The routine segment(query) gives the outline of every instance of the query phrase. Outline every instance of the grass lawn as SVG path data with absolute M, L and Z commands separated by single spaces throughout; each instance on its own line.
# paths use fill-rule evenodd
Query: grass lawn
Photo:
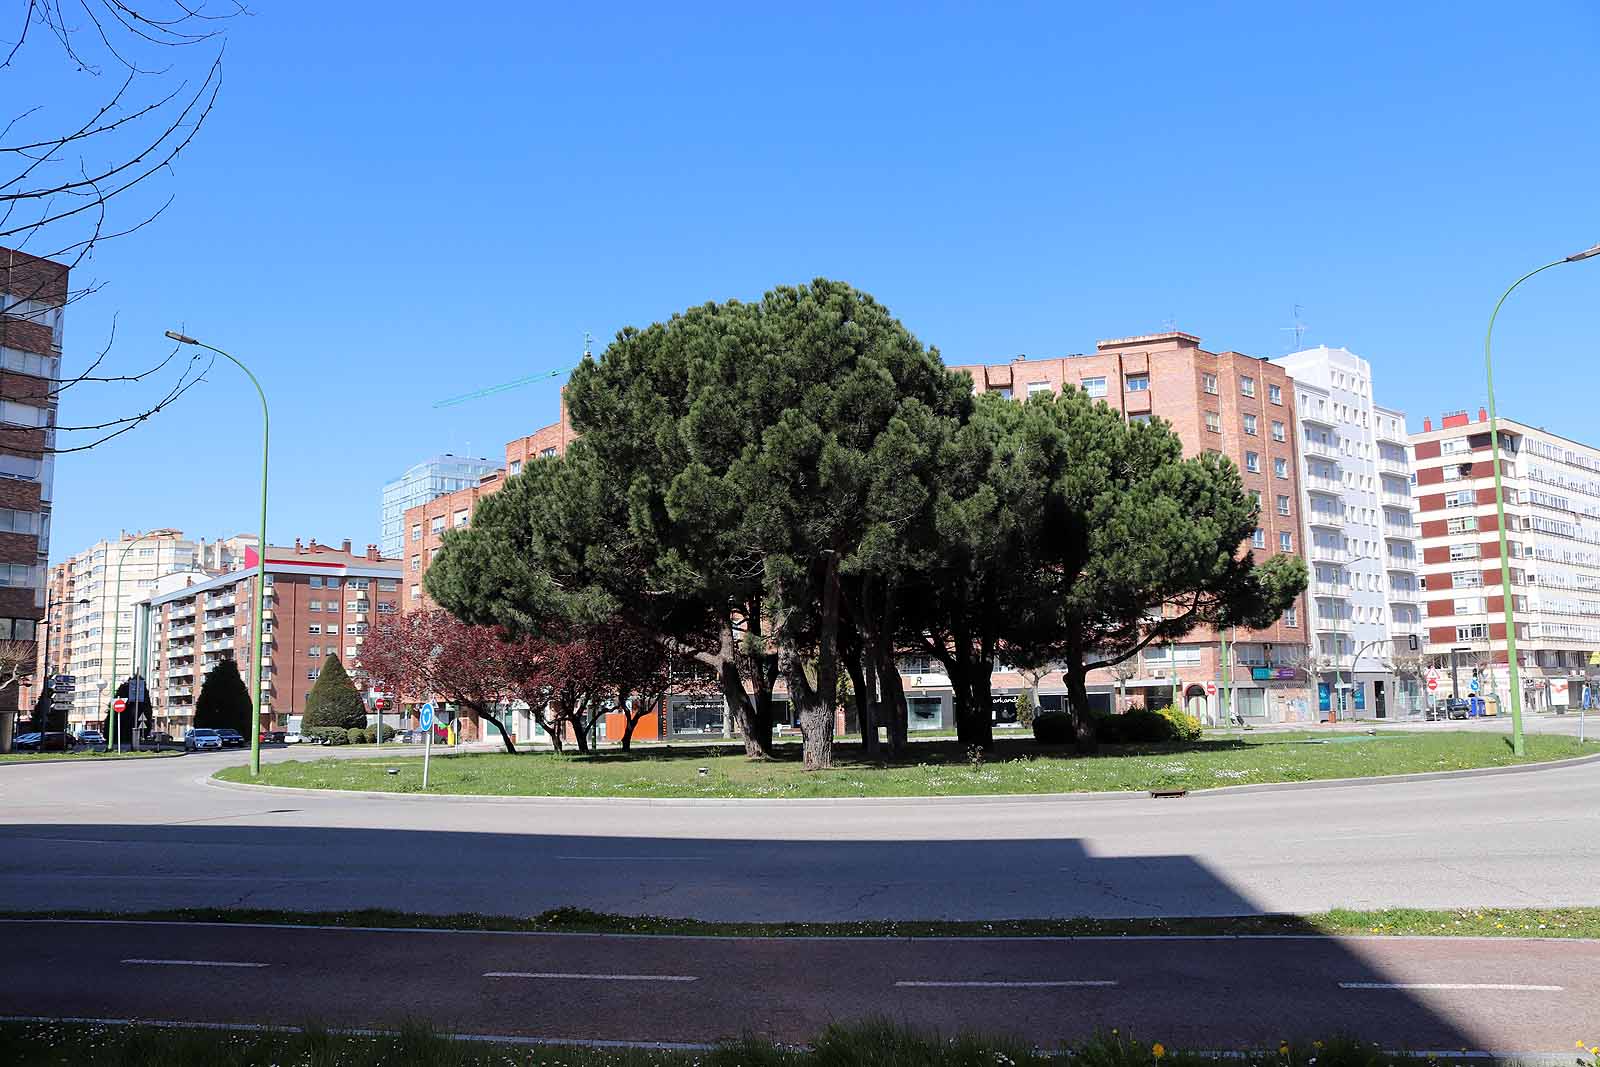
M 627 753 L 611 750 L 583 757 L 540 751 L 521 753 L 467 753 L 433 757 L 429 793 L 582 797 L 733 798 L 896 797 L 1050 793 L 1216 787 L 1229 785 L 1360 777 L 1511 765 L 1600 753 L 1600 744 L 1557 735 L 1528 736 L 1526 757 L 1516 758 L 1505 735 L 1449 731 L 1335 735 L 1287 733 L 1238 738 L 1210 738 L 1187 744 L 1103 747 L 1095 757 L 1078 756 L 1069 748 L 1043 748 L 1031 740 L 1004 739 L 976 766 L 956 742 L 918 743 L 903 763 L 864 761 L 858 745 L 837 745 L 834 769 L 808 773 L 801 768 L 798 746 L 784 746 L 772 762 L 754 762 L 718 748 L 653 749 Z M 263 766 L 259 784 L 315 788 L 420 793 L 421 759 L 409 754 L 391 759 L 289 761 Z M 219 779 L 252 782 L 244 766 L 219 770 Z
M 1268 914 L 1230 917 L 1072 918 L 965 921 L 900 919 L 857 922 L 725 922 L 655 916 L 618 915 L 565 906 L 529 917 L 469 913 L 435 914 L 376 909 L 327 912 L 304 912 L 243 908 L 196 908 L 126 913 L 97 911 L 0 911 L 0 918 L 127 921 L 567 933 L 611 933 L 721 937 L 1110 937 L 1156 935 L 1219 936 L 1270 935 L 1500 937 L 1555 939 L 1600 939 L 1600 907 L 1337 910 L 1303 915 Z
M 78 750 L 71 752 L 14 752 L 0 755 L 0 763 L 39 763 L 60 760 L 75 760 L 84 761 L 176 757 L 184 754 L 180 750 L 111 752 Z
M 1299 1041 L 1246 1054 L 1191 1053 L 1113 1030 L 1069 1048 L 1041 1052 L 1016 1039 L 970 1034 L 955 1037 L 912 1031 L 884 1021 L 831 1026 L 804 1049 L 781 1047 L 755 1038 L 726 1043 L 709 1050 L 569 1047 L 454 1040 L 417 1023 L 393 1033 L 377 1035 L 340 1034 L 314 1028 L 292 1031 L 228 1031 L 64 1023 L 0 1023 L 0 1061 L 12 1067 L 156 1067 L 259 1067 L 289 1065 L 316 1067 L 515 1067 L 520 1064 L 559 1067 L 990 1067 L 997 1065 L 1092 1065 L 1096 1067 L 1194 1067 L 1226 1064 L 1230 1067 L 1382 1067 L 1397 1059 L 1374 1045 L 1337 1038 Z M 1429 1067 L 1455 1062 L 1446 1055 L 1428 1057 Z

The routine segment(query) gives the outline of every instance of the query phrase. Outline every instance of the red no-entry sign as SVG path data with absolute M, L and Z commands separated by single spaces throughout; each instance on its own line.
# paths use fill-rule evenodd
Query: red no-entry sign
M 1218 688 L 1214 682 L 1207 682 L 1205 689 L 1207 696 L 1215 696 Z
M 127 709 L 127 699 L 118 697 L 114 700 L 112 706 L 114 712 L 121 714 Z
M 1437 676 L 1430 676 L 1427 680 L 1427 687 L 1430 692 L 1436 692 L 1439 686 L 1439 682 Z

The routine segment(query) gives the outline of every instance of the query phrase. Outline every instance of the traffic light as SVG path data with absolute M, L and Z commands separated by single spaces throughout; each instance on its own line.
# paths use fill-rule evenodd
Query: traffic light
M 1420 647 L 1419 637 L 1414 633 L 1408 636 L 1408 644 L 1410 652 L 1415 652 L 1419 651 Z

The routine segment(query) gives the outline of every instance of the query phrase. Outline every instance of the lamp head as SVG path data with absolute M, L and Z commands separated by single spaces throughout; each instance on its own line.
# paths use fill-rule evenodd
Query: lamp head
M 1598 256 L 1600 256 L 1600 243 L 1597 244 L 1585 250 L 1566 257 L 1565 262 L 1575 262 Z
M 180 344 L 191 345 L 197 345 L 200 343 L 196 339 L 172 330 L 166 330 L 165 336 Z

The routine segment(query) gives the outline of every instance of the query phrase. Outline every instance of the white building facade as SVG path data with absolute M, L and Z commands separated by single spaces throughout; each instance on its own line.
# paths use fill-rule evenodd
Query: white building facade
M 441 454 L 413 466 L 398 478 L 386 484 L 382 489 L 380 550 L 386 558 L 400 558 L 404 549 L 404 519 L 406 510 L 419 506 L 446 494 L 476 485 L 486 476 L 503 469 L 503 462 L 486 458 L 460 457 L 450 454 Z
M 1404 413 L 1374 403 L 1370 363 L 1346 349 L 1321 346 L 1272 360 L 1286 369 L 1295 381 L 1300 458 L 1301 512 L 1305 517 L 1303 540 L 1308 564 L 1311 638 L 1308 666 L 1316 678 L 1316 703 L 1321 717 L 1402 718 L 1422 711 L 1420 594 Z

